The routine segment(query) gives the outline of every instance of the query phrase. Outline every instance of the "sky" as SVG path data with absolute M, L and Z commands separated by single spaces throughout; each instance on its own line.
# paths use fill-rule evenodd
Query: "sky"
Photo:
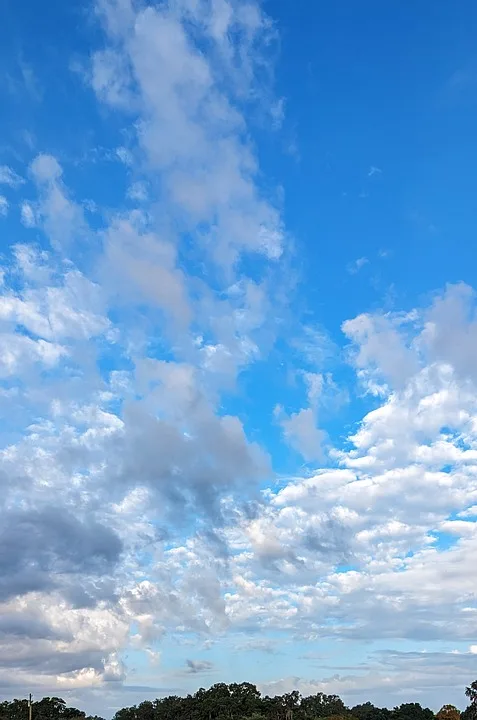
M 391 707 L 410 700 L 438 709 L 445 702 L 465 707 L 464 686 L 477 678 L 477 614 L 475 572 L 477 545 L 477 322 L 476 309 L 477 5 L 469 0 L 307 2 L 303 0 L 107 0 L 4 3 L 0 33 L 0 697 L 59 695 L 69 703 L 109 718 L 121 707 L 168 694 L 185 694 L 217 682 L 253 682 L 265 693 L 337 693 L 350 705 L 368 700 Z

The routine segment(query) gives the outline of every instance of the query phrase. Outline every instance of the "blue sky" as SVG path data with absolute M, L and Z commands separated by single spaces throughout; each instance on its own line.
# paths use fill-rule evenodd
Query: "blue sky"
M 477 461 L 475 216 L 477 89 L 477 10 L 473 3 L 328 3 L 191 0 L 133 3 L 129 0 L 84 2 L 7 5 L 0 31 L 0 271 L 0 401 L 2 508 L 0 575 L 0 695 L 11 698 L 30 686 L 35 695 L 58 694 L 108 718 L 120 707 L 171 691 L 184 693 L 220 681 L 254 681 L 263 692 L 338 692 L 350 705 L 366 700 L 390 706 L 415 699 L 436 709 L 446 701 L 463 706 L 463 686 L 474 679 L 476 606 L 473 565 L 477 543 Z

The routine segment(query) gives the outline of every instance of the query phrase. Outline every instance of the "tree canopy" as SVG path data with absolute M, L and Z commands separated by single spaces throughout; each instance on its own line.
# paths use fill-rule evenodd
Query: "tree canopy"
M 435 714 L 428 708 L 423 707 L 418 703 L 404 703 L 391 709 L 377 707 L 369 701 L 349 708 L 338 695 L 320 693 L 304 697 L 296 690 L 279 696 L 262 696 L 259 690 L 252 683 L 218 683 L 207 689 L 201 688 L 195 693 L 184 697 L 173 695 L 151 701 L 145 701 L 133 706 L 119 709 L 112 720 L 320 720 L 324 718 L 328 720 L 477 720 L 477 680 L 464 690 L 470 704 L 462 714 L 454 705 L 445 705 Z M 104 720 L 97 716 L 87 716 L 82 710 L 67 706 L 63 699 L 56 697 L 46 697 L 32 703 L 32 720 Z M 28 720 L 28 701 L 24 699 L 0 702 L 0 720 Z
M 440 709 L 436 715 L 436 720 L 459 720 L 461 716 L 460 712 L 454 705 L 446 704 Z
M 68 707 L 63 699 L 56 697 L 45 697 L 40 700 L 32 702 L 32 717 L 36 720 L 104 720 L 96 716 L 88 716 L 82 711 L 73 707 Z M 29 715 L 28 700 L 24 699 L 15 699 L 12 701 L 5 701 L 0 703 L 0 720 L 28 720 Z

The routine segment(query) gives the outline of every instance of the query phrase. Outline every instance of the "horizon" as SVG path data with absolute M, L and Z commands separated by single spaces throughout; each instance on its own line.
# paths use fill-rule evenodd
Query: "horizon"
M 229 684 L 219 683 L 207 688 L 199 688 L 196 693 L 181 696 L 173 695 L 143 701 L 130 707 L 118 708 L 113 720 L 137 720 L 138 716 L 148 718 L 162 718 L 161 704 L 168 718 L 190 718 L 192 712 L 191 703 L 195 704 L 194 717 L 204 716 L 208 718 L 233 717 L 258 719 L 275 718 L 316 718 L 346 718 L 353 720 L 455 720 L 472 718 L 475 711 L 475 682 L 464 690 L 469 703 L 464 713 L 453 705 L 446 704 L 435 712 L 416 703 L 403 703 L 393 708 L 378 708 L 368 701 L 348 708 L 339 696 L 319 693 L 306 697 L 295 691 L 278 696 L 264 696 L 254 684 L 246 682 Z M 78 708 L 71 707 L 60 697 L 44 697 L 38 701 L 32 701 L 31 693 L 28 699 L 15 699 L 3 703 L 3 720 L 14 720 L 21 716 L 22 710 L 28 710 L 29 719 L 54 720 L 62 718 L 69 720 L 105 720 L 97 715 L 87 715 Z

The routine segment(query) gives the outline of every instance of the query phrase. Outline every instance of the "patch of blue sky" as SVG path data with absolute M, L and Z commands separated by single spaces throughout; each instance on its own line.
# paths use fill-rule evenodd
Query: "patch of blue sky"
M 343 574 L 350 572 L 357 572 L 361 570 L 359 564 L 353 563 L 339 562 L 334 569 L 334 573 Z
M 434 531 L 429 535 L 434 539 L 432 545 L 432 546 L 440 552 L 444 552 L 451 549 L 457 545 L 460 539 L 458 535 L 453 533 L 441 531 Z
M 448 425 L 443 425 L 440 430 L 442 437 L 454 445 L 461 450 L 467 450 L 471 448 L 470 444 L 465 440 L 465 435 L 461 430 L 457 431 L 452 427 Z M 447 472 L 447 469 L 442 471 Z M 448 465 L 444 467 L 449 467 Z

